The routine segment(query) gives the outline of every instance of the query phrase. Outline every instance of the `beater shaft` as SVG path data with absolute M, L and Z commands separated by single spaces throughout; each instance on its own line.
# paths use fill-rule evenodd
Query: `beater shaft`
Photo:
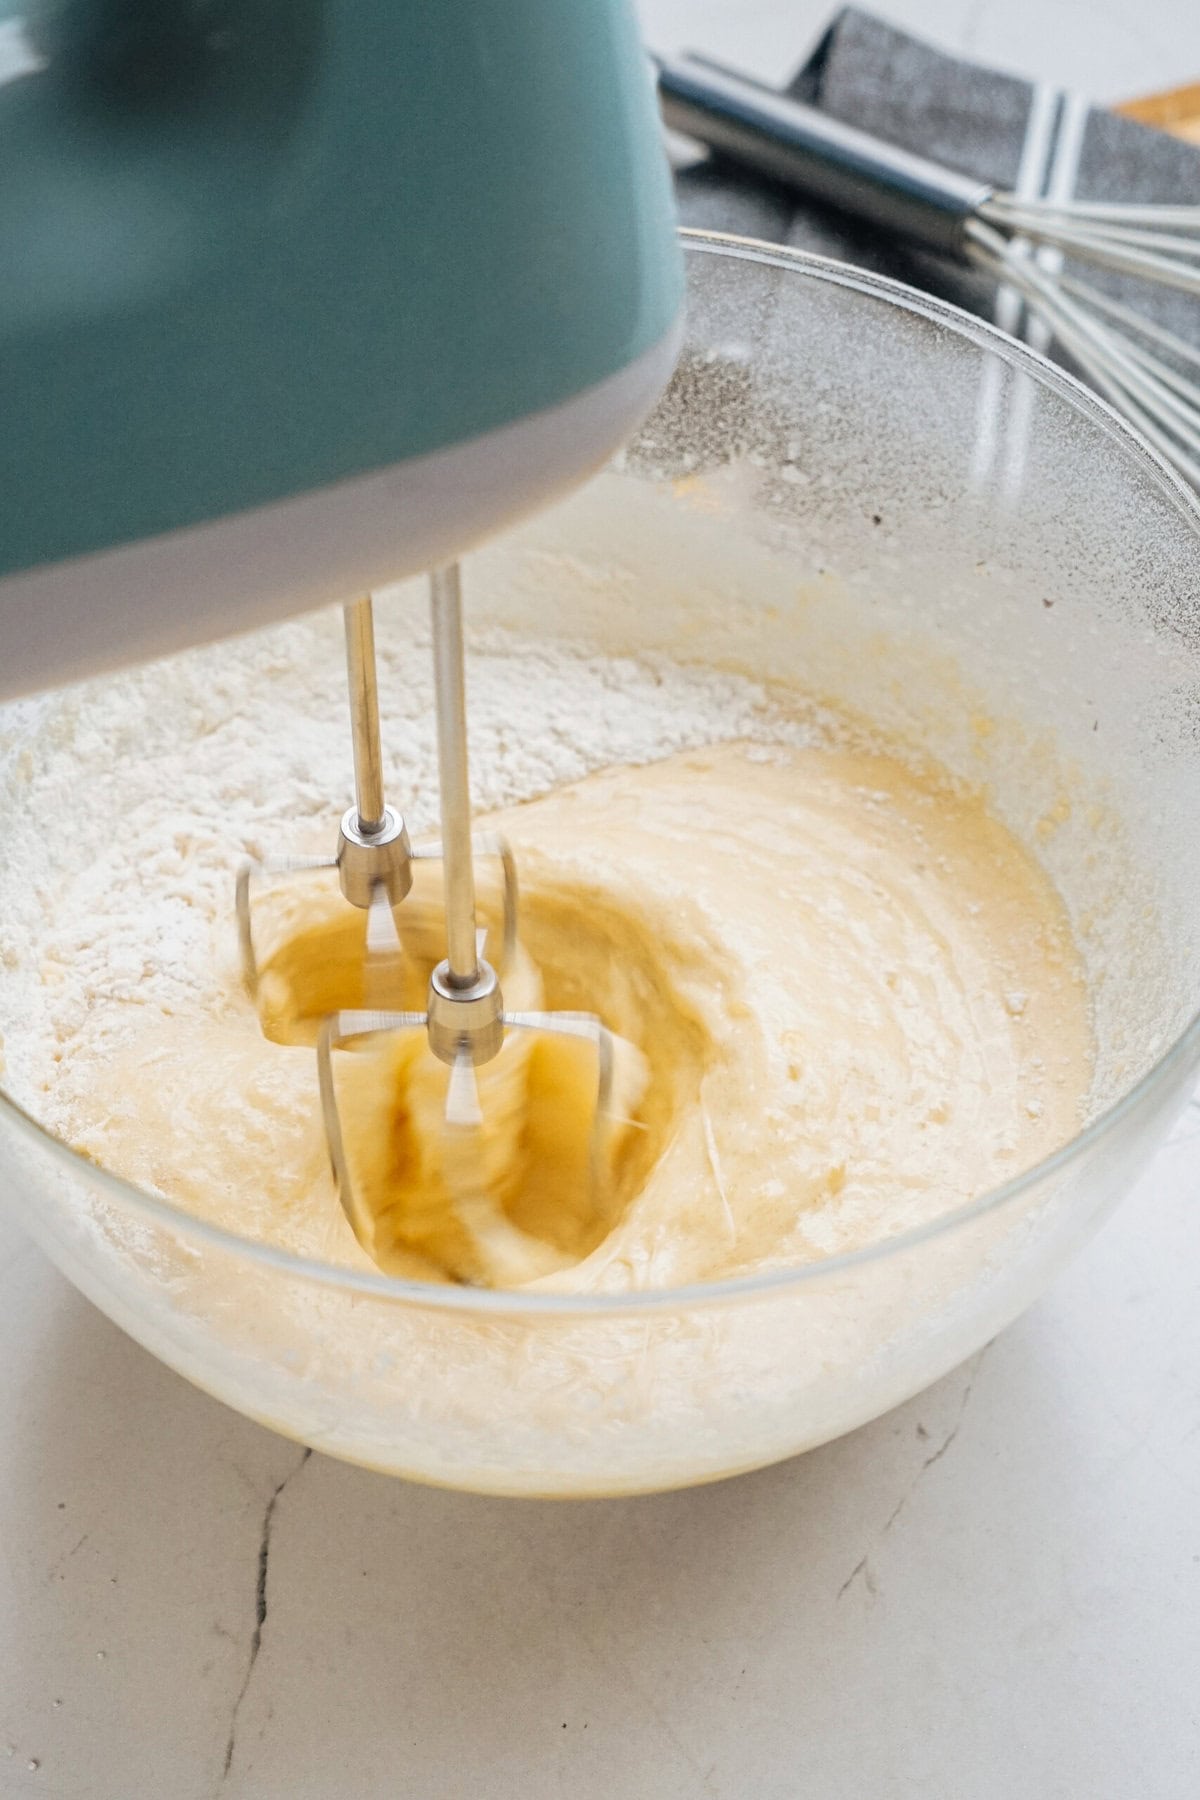
M 369 595 L 344 607 L 346 655 L 352 730 L 358 829 L 365 835 L 378 833 L 384 821 L 384 794 L 372 599 Z
M 472 988 L 479 976 L 476 931 L 476 912 L 471 835 L 460 568 L 456 563 L 430 574 L 430 595 L 437 720 L 448 976 L 451 987 Z
M 343 894 L 354 906 L 369 910 L 368 949 L 399 949 L 399 942 L 390 909 L 404 899 L 412 886 L 412 851 L 403 817 L 385 804 L 372 597 L 368 595 L 343 607 L 355 782 L 356 803 L 343 817 L 336 860 Z

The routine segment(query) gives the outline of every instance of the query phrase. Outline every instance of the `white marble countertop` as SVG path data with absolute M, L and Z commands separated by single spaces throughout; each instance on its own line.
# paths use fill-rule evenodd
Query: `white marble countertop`
M 96 1314 L 10 1226 L 0 1237 L 0 1795 L 90 1800 L 657 1800 L 1012 1800 L 1191 1800 L 1200 1790 L 1200 1109 L 1194 1106 L 1136 1194 L 1040 1304 L 967 1366 L 892 1415 L 823 1450 L 758 1475 L 672 1497 L 563 1505 L 483 1500 L 406 1486 L 299 1451 L 189 1388 Z M 1193 0 L 1152 0 L 1136 9 L 1091 0 L 887 0 L 889 13 L 950 45 L 1109 97 L 1200 77 L 1200 18 Z M 688 43 L 776 76 L 797 60 L 827 14 L 827 0 L 642 0 L 649 37 L 667 49 Z

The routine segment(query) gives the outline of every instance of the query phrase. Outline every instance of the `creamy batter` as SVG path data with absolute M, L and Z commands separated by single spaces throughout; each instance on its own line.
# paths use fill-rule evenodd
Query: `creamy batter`
M 70 1044 L 59 1073 L 79 1147 L 107 1166 L 239 1231 L 315 1256 L 421 1276 L 584 1292 L 669 1285 L 797 1264 L 885 1237 L 944 1212 L 1039 1160 L 1078 1128 L 1090 1061 L 1083 977 L 1061 902 L 1034 860 L 972 794 L 888 754 L 742 741 L 603 771 L 494 818 L 514 846 L 522 876 L 521 951 L 505 978 L 508 1005 L 591 1008 L 625 1043 L 599 1187 L 587 1180 L 590 1069 L 579 1047 L 515 1040 L 483 1079 L 493 1147 L 486 1188 L 499 1236 L 463 1231 L 437 1131 L 445 1074 L 412 1039 L 338 1058 L 348 1133 L 368 1222 L 357 1243 L 333 1194 L 317 1105 L 311 1026 L 331 1004 L 416 1004 L 439 943 L 436 891 L 425 881 L 398 912 L 408 956 L 390 991 L 366 994 L 361 985 L 362 916 L 344 908 L 334 889 L 312 881 L 259 904 L 265 975 L 257 1013 L 231 971 L 218 1002 L 197 1014 L 146 1009 L 105 1062 L 89 1055 L 86 1032 Z

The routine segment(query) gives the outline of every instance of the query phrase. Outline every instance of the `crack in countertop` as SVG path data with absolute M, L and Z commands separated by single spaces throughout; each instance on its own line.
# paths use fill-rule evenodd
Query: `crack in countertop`
M 312 1456 L 312 1449 L 306 1446 L 299 1460 L 271 1492 L 264 1511 L 256 1566 L 255 1619 L 245 1671 L 232 1708 L 220 1784 L 224 1784 L 231 1772 L 236 1746 L 239 1717 L 262 1645 L 263 1630 L 268 1616 L 267 1586 L 272 1532 L 276 1507 L 283 1492 Z
M 940 1444 L 924 1458 L 885 1522 L 872 1549 L 876 1548 L 891 1530 L 929 1469 L 943 1458 L 959 1435 L 982 1363 L 996 1339 L 992 1339 L 979 1350 L 969 1364 L 969 1375 L 962 1394 L 956 1418 Z M 840 1600 L 860 1575 L 869 1591 L 875 1593 L 875 1583 L 870 1570 L 870 1549 L 860 1559 L 838 1589 L 835 1599 Z

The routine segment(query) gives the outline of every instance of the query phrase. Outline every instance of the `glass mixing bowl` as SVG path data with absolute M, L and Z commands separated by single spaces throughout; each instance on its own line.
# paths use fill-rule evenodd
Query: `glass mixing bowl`
M 20 1220 L 88 1298 L 166 1363 L 244 1413 L 329 1453 L 406 1476 L 489 1492 L 538 1495 L 618 1494 L 703 1481 L 785 1457 L 860 1425 L 935 1380 L 1014 1318 L 1090 1234 L 1140 1170 L 1194 1084 L 1200 1052 L 1200 516 L 1193 500 L 1112 413 L 1053 367 L 976 321 L 897 285 L 833 264 L 736 240 L 688 235 L 690 311 L 685 355 L 670 390 L 631 448 L 582 492 L 469 563 L 471 618 L 544 638 L 720 665 L 832 697 L 986 789 L 996 811 L 1037 850 L 1068 906 L 1091 979 L 1097 1064 L 1086 1129 L 1048 1161 L 923 1228 L 803 1268 L 698 1288 L 579 1299 L 420 1286 L 310 1262 L 207 1225 L 81 1159 L 8 1098 L 0 1107 L 0 1173 Z M 80 841 L 27 820 L 20 795 L 39 732 L 86 730 L 87 703 L 52 698 L 6 717 L 0 810 L 35 891 L 68 875 Z M 151 699 L 126 748 L 141 762 L 187 720 L 157 718 Z M 107 793 L 87 795 L 85 835 L 120 828 L 120 772 Z M 219 671 L 225 647 L 193 653 L 199 682 Z M 8 956 L 38 954 L 8 934 Z

